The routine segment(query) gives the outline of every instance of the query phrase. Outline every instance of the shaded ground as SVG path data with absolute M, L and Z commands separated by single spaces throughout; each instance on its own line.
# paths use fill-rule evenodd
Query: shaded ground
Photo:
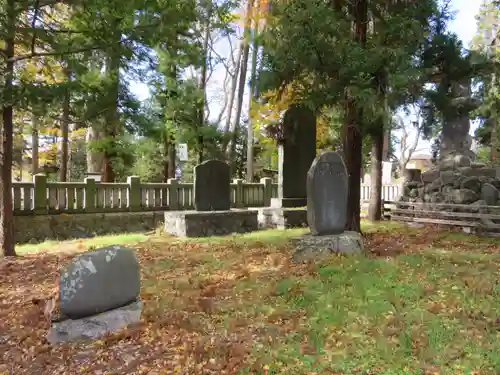
M 301 374 L 491 374 L 500 373 L 500 304 L 498 279 L 500 263 L 499 240 L 484 239 L 426 228 L 414 229 L 386 224 L 386 227 L 366 227 L 366 244 L 372 253 L 368 258 L 335 256 L 322 265 L 292 265 L 286 239 L 302 231 L 273 231 L 253 233 L 245 237 L 192 241 L 183 241 L 154 237 L 135 245 L 142 265 L 143 281 L 141 297 L 146 303 L 141 324 L 93 343 L 51 347 L 43 342 L 48 325 L 39 306 L 33 304 L 31 300 L 49 295 L 57 286 L 58 270 L 76 252 L 88 250 L 89 242 L 74 242 L 72 246 L 65 244 L 63 250 L 73 250 L 73 254 L 28 254 L 15 260 L 0 261 L 0 374 L 158 374 Z M 106 240 L 95 240 L 91 245 L 106 244 Z M 52 243 L 46 250 L 57 250 Z

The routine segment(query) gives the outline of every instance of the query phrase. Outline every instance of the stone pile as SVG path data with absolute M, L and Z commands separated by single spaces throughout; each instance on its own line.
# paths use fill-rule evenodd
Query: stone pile
M 487 167 L 481 163 L 474 163 L 468 156 L 461 154 L 456 155 L 450 155 L 445 158 L 433 169 L 420 173 L 420 170 L 407 170 L 402 195 L 400 200 L 405 202 L 428 203 L 468 204 L 497 206 L 500 205 L 500 198 L 499 194 L 500 186 L 500 178 L 497 178 L 496 169 Z
M 331 151 L 327 151 L 320 154 L 313 162 L 307 175 L 307 220 L 311 232 L 291 240 L 296 250 L 293 259 L 296 263 L 319 258 L 334 253 L 363 253 L 363 246 L 361 233 L 345 231 L 347 212 L 348 186 L 347 181 L 348 176 L 344 162 L 338 153 Z
M 59 287 L 59 298 L 61 316 L 67 319 L 57 322 L 53 322 L 46 339 L 53 344 L 61 342 L 89 339 L 96 339 L 103 336 L 107 333 L 113 332 L 140 320 L 142 304 L 138 299 L 140 288 L 140 267 L 133 249 L 116 245 L 106 247 L 82 254 L 74 258 L 61 272 Z

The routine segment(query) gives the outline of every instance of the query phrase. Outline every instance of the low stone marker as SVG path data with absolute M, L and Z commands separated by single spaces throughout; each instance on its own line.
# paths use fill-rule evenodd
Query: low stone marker
M 140 268 L 134 250 L 123 246 L 113 245 L 82 254 L 76 257 L 62 270 L 60 278 L 59 293 L 61 315 L 69 319 L 53 323 L 46 339 L 51 343 L 55 343 L 85 339 L 95 339 L 107 333 L 123 328 L 132 323 L 140 320 L 142 305 L 138 299 L 140 288 Z
M 361 234 L 356 232 L 344 231 L 346 221 L 348 192 L 347 173 L 345 165 L 340 155 L 332 151 L 327 151 L 320 154 L 313 162 L 309 170 L 307 178 L 307 210 L 308 224 L 312 232 L 291 240 L 296 249 L 294 256 L 294 262 L 300 262 L 316 258 L 333 253 L 360 253 L 364 252 Z

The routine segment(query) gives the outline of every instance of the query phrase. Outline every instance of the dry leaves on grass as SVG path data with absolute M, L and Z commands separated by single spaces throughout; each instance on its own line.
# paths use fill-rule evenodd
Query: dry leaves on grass
M 241 301 L 241 295 L 236 295 L 233 289 L 235 283 L 259 275 L 266 280 L 284 264 L 288 258 L 285 253 L 266 248 L 251 248 L 246 252 L 241 252 L 241 245 L 231 244 L 214 247 L 200 244 L 160 244 L 148 243 L 137 249 L 145 283 L 140 297 L 145 303 L 142 323 L 94 342 L 49 346 L 44 339 L 48 328 L 50 317 L 55 311 L 55 307 L 59 269 L 71 259 L 71 255 L 51 254 L 31 255 L 1 262 L 0 269 L 0 363 L 10 373 L 18 375 L 25 374 L 202 374 L 236 374 L 245 364 L 254 342 L 257 328 L 252 326 L 252 322 L 243 317 L 235 324 L 234 319 L 229 319 L 230 332 L 222 328 L 222 321 L 231 315 L 222 316 L 218 306 L 223 304 L 228 308 L 232 302 Z M 187 277 L 187 281 L 179 291 L 179 281 Z M 76 252 L 85 250 L 78 246 Z
M 249 364 L 252 347 L 257 343 L 272 345 L 284 334 L 299 329 L 304 312 L 278 312 L 263 316 L 257 309 L 267 297 L 272 296 L 274 283 L 288 277 L 316 277 L 318 268 L 313 264 L 297 265 L 290 264 L 290 249 L 262 244 L 245 245 L 234 243 L 216 244 L 157 242 L 151 241 L 140 245 L 137 251 L 141 264 L 143 284 L 141 298 L 145 303 L 142 323 L 95 342 L 50 346 L 44 340 L 49 324 L 48 319 L 54 312 L 54 297 L 60 268 L 71 259 L 71 255 L 55 254 L 41 254 L 0 261 L 0 370 L 16 375 L 31 374 L 43 375 L 56 374 L 190 374 L 235 374 Z M 442 234 L 431 228 L 425 228 L 425 236 L 415 231 L 381 232 L 365 235 L 365 245 L 375 256 L 385 256 L 414 251 L 442 240 Z M 76 251 L 83 251 L 81 244 L 75 244 Z M 254 357 L 251 365 L 259 367 Z

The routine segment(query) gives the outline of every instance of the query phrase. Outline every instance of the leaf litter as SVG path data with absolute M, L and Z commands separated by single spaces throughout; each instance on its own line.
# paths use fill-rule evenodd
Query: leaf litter
M 274 370 L 275 375 L 291 373 L 293 365 L 281 362 L 263 349 L 280 345 L 288 337 L 297 333 L 298 355 L 309 357 L 324 357 L 311 341 L 308 311 L 298 305 L 291 309 L 282 304 L 277 288 L 281 281 L 292 278 L 305 281 L 320 278 L 318 264 L 293 265 L 290 261 L 292 250 L 285 244 L 266 244 L 265 240 L 243 243 L 231 241 L 214 243 L 182 242 L 153 238 L 135 245 L 142 269 L 142 286 L 140 298 L 145 305 L 141 322 L 96 341 L 74 343 L 51 346 L 44 340 L 50 323 L 46 316 L 54 313 L 59 271 L 75 254 L 88 250 L 83 246 L 75 246 L 73 253 L 32 254 L 17 258 L 0 260 L 0 374 L 62 374 L 150 374 L 271 374 L 268 363 L 281 364 L 282 371 Z M 396 231 L 370 233 L 365 235 L 365 243 L 373 257 L 391 257 L 417 252 L 430 247 L 445 249 L 467 249 L 467 244 L 460 235 L 456 238 L 435 228 L 426 228 L 425 233 L 409 228 Z M 329 333 L 323 347 L 345 353 L 341 341 L 345 332 L 336 334 Z M 298 283 L 286 291 L 288 300 L 306 298 L 302 287 Z M 344 373 L 325 368 L 316 372 L 304 368 L 296 374 L 323 374 Z M 446 308 L 439 301 L 425 305 L 429 312 L 437 314 Z M 500 246 L 489 243 L 479 245 L 491 252 L 499 251 Z M 435 287 L 427 282 L 424 295 L 434 295 Z M 388 337 L 394 341 L 398 333 L 392 329 Z M 333 263 L 342 265 L 342 257 L 338 257 Z M 476 313 L 473 318 L 480 321 L 483 315 Z

